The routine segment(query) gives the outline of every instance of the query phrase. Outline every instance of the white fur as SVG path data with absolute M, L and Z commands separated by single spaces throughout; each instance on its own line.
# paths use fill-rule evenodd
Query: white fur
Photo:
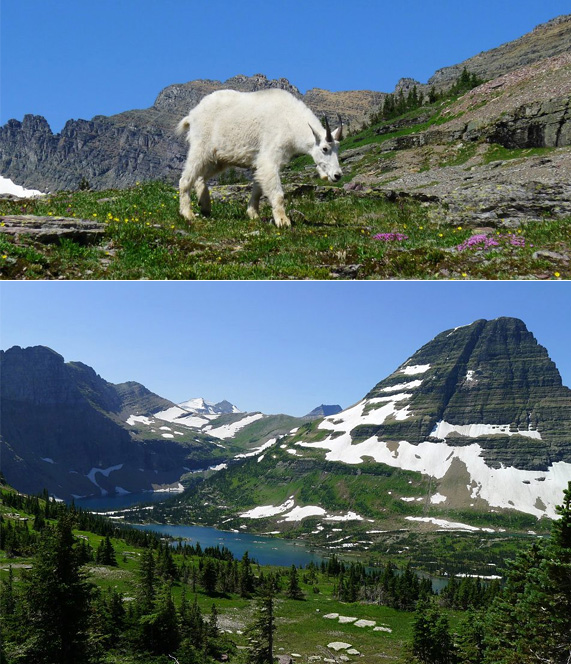
M 194 186 L 198 197 L 201 213 L 208 215 L 211 209 L 207 180 L 230 166 L 254 168 L 254 184 L 247 212 L 250 218 L 258 217 L 260 197 L 264 193 L 270 202 L 277 227 L 291 225 L 284 208 L 284 197 L 279 174 L 280 169 L 296 154 L 310 154 L 314 160 L 320 177 L 336 182 L 342 175 L 338 160 L 338 149 L 343 127 L 332 132 L 332 141 L 326 141 L 326 131 L 313 113 L 303 102 L 284 90 L 270 89 L 256 92 L 217 91 L 207 96 L 179 123 L 177 131 L 180 135 L 187 132 L 187 139 L 190 145 L 186 163 L 180 181 L 180 214 L 190 221 L 194 218 L 190 202 L 190 188 Z

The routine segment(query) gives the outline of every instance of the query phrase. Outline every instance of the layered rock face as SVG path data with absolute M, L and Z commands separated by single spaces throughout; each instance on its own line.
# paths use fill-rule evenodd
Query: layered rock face
M 427 368 L 417 376 L 418 387 L 404 388 L 412 394 L 406 403 L 411 416 L 401 421 L 387 421 L 374 432 L 385 440 L 406 440 L 415 444 L 428 440 L 446 439 L 450 444 L 462 445 L 471 441 L 470 426 L 484 425 L 477 439 L 487 463 L 497 468 L 502 464 L 524 469 L 545 470 L 555 461 L 571 460 L 571 390 L 563 386 L 559 372 L 546 351 L 527 329 L 521 320 L 509 318 L 500 318 L 493 321 L 480 320 L 468 326 L 444 332 L 419 350 L 393 374 L 373 388 L 366 399 L 379 397 L 414 382 L 413 366 Z M 438 435 L 446 430 L 447 436 Z
M 465 509 L 511 508 L 538 516 L 555 516 L 555 508 L 571 476 L 571 390 L 563 385 L 558 371 L 547 352 L 518 319 L 500 318 L 492 321 L 479 320 L 470 325 L 443 332 L 416 352 L 393 373 L 374 387 L 360 402 L 338 414 L 324 418 L 313 430 L 296 434 L 291 443 L 302 456 L 304 450 L 325 450 L 325 460 L 353 465 L 376 462 L 430 476 L 433 495 L 429 495 L 430 503 Z
M 206 437 L 182 429 L 176 436 L 170 427 L 152 429 L 131 424 L 126 419 L 133 415 L 146 415 L 175 406 L 171 402 L 152 393 L 143 386 L 133 382 L 114 385 L 104 380 L 89 367 L 81 363 L 65 363 L 60 355 L 45 347 L 20 348 L 16 347 L 0 353 L 1 389 L 0 397 L 2 470 L 8 482 L 21 491 L 35 493 L 44 487 L 59 498 L 151 490 L 176 485 L 186 470 L 207 465 L 220 460 L 220 449 L 208 443 Z

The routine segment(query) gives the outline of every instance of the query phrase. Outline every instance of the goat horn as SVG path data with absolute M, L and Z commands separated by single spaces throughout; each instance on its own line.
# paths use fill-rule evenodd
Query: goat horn
M 328 120 L 328 119 L 325 115 L 324 122 L 325 120 L 326 134 L 326 141 L 330 143 L 332 143 L 334 139 L 333 138 Z

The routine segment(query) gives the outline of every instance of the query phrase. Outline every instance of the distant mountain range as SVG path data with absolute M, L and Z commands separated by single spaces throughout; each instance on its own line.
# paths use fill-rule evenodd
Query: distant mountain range
M 515 514 L 526 515 L 525 523 L 544 517 L 554 518 L 571 474 L 571 390 L 562 385 L 560 374 L 548 354 L 520 319 L 501 318 L 489 321 L 482 320 L 440 333 L 369 391 L 358 403 L 336 414 L 299 426 L 252 457 L 219 473 L 177 498 L 175 504 L 156 507 L 157 516 L 177 520 L 181 516 L 199 523 L 257 531 L 306 532 L 317 544 L 332 536 L 336 522 L 348 521 L 359 543 L 370 541 L 372 533 L 403 527 L 493 531 L 512 523 Z
M 63 499 L 147 491 L 182 491 L 181 481 L 220 466 L 239 454 L 248 454 L 252 447 L 263 444 L 273 435 L 282 434 L 312 418 L 244 413 L 227 401 L 211 404 L 200 397 L 176 404 L 155 394 L 137 382 L 113 384 L 104 380 L 90 367 L 80 362 L 65 362 L 62 356 L 49 348 L 38 346 L 29 348 L 14 347 L 0 353 L 0 448 L 1 469 L 8 482 L 20 491 L 36 494 L 46 487 L 51 494 Z
M 94 189 L 128 187 L 139 181 L 162 180 L 177 183 L 185 157 L 185 147 L 182 141 L 175 139 L 174 128 L 180 119 L 206 95 L 218 89 L 229 88 L 246 92 L 270 88 L 282 88 L 301 98 L 319 116 L 327 116 L 333 121 L 340 115 L 351 128 L 358 128 L 377 110 L 387 93 L 368 90 L 333 92 L 317 88 L 309 90 L 303 95 L 286 79 L 269 80 L 262 73 L 250 77 L 238 75 L 225 81 L 199 80 L 169 86 L 159 93 L 153 106 L 147 109 L 127 111 L 113 116 L 97 116 L 89 120 L 69 120 L 60 134 L 53 134 L 45 118 L 27 114 L 22 121 L 11 119 L 0 130 L 0 173 L 19 185 L 41 190 L 76 189 L 84 177 Z M 560 17 L 536 28 L 527 35 L 458 64 L 438 70 L 425 86 L 409 78 L 401 79 L 394 90 L 407 92 L 415 85 L 425 93 L 432 86 L 438 89 L 449 88 L 465 67 L 482 78 L 489 80 L 542 60 L 569 52 L 571 45 L 571 15 Z

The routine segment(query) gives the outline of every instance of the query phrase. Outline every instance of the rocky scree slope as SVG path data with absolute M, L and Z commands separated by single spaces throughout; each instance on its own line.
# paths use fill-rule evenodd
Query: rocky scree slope
M 299 530 L 303 521 L 316 537 L 339 522 L 353 522 L 352 528 L 438 527 L 474 530 L 479 528 L 462 524 L 470 515 L 493 523 L 497 512 L 555 518 L 555 508 L 571 476 L 571 390 L 562 385 L 560 374 L 548 354 L 519 319 L 499 318 L 444 331 L 416 352 L 355 405 L 335 414 L 297 428 L 257 455 L 212 477 L 195 489 L 180 495 L 168 512 L 169 517 L 261 532 Z

